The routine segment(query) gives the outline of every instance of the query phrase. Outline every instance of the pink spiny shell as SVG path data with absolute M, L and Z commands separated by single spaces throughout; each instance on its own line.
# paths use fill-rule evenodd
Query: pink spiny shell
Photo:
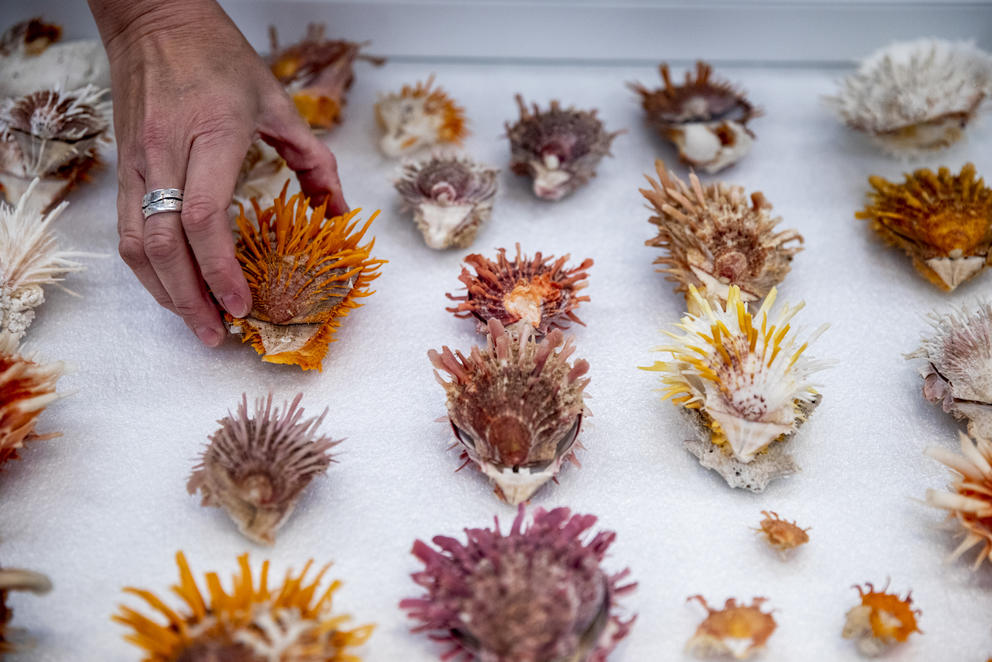
M 446 392 L 449 417 L 454 433 L 468 458 L 496 484 L 498 494 L 512 505 L 522 502 L 558 473 L 564 461 L 572 455 L 586 410 L 583 400 L 583 390 L 590 380 L 584 377 L 590 367 L 585 360 L 567 362 L 575 348 L 571 339 L 565 340 L 560 330 L 554 330 L 538 344 L 526 328 L 518 337 L 510 336 L 497 320 L 490 320 L 486 348 L 473 347 L 468 356 L 445 347 L 439 352 L 432 350 L 427 354 L 436 369 L 435 376 Z M 451 381 L 444 381 L 438 371 L 451 375 Z
M 249 417 L 247 399 L 244 394 L 235 416 L 230 415 L 219 421 L 221 427 L 212 436 L 188 482 L 187 488 L 190 494 L 200 491 L 203 497 L 202 505 L 222 507 L 237 525 L 242 534 L 254 541 L 267 544 L 273 543 L 275 533 L 290 516 L 302 492 L 314 477 L 324 473 L 332 459 L 328 450 L 339 442 L 316 433 L 328 410 L 318 417 L 302 420 L 303 409 L 298 406 L 303 394 L 298 395 L 282 409 L 272 407 L 272 393 L 265 399 L 257 398 L 253 415 Z
M 511 169 L 515 174 L 532 177 L 534 195 L 549 200 L 558 200 L 573 192 L 594 177 L 596 168 L 603 157 L 610 154 L 610 147 L 614 138 L 622 132 L 607 132 L 602 121 L 596 117 L 596 110 L 582 111 L 573 108 L 563 109 L 557 100 L 551 101 L 549 110 L 541 111 L 535 103 L 530 111 L 523 100 L 520 94 L 515 96 L 520 112 L 520 119 L 513 125 L 505 123 L 511 150 Z
M 426 566 L 412 577 L 427 593 L 421 597 L 403 600 L 399 606 L 420 623 L 413 631 L 432 632 L 432 638 L 450 646 L 441 659 L 486 662 L 545 662 L 565 659 L 571 662 L 603 662 L 632 626 L 634 617 L 624 621 L 618 614 L 616 599 L 634 589 L 636 584 L 622 584 L 630 570 L 608 575 L 600 566 L 616 534 L 602 530 L 590 538 L 587 534 L 597 522 L 594 515 L 572 515 L 568 508 L 534 510 L 531 526 L 524 526 L 525 513 L 522 505 L 507 535 L 500 532 L 498 518 L 493 529 L 466 529 L 466 543 L 442 535 L 432 539 L 436 549 L 418 540 L 411 551 Z

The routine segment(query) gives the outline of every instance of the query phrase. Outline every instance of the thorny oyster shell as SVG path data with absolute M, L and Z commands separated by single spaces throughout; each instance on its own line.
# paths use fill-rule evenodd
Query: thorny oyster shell
M 509 335 L 498 320 L 492 319 L 488 325 L 489 334 L 485 348 L 473 347 L 468 356 L 443 346 L 441 353 L 431 349 L 428 355 L 435 369 L 435 377 L 447 393 L 448 420 L 467 458 L 495 483 L 497 494 L 513 506 L 527 500 L 545 483 L 555 477 L 566 460 L 572 460 L 584 415 L 590 415 L 583 402 L 583 391 L 590 381 L 584 377 L 590 367 L 586 360 L 567 361 L 575 349 L 572 339 L 565 340 L 561 331 L 556 329 L 537 343 L 526 326 L 518 337 Z M 451 381 L 443 381 L 439 371 L 449 374 Z
M 47 406 L 61 397 L 56 391 L 56 382 L 65 373 L 65 366 L 60 362 L 41 364 L 32 356 L 20 355 L 15 337 L 8 333 L 0 333 L 0 467 L 9 460 L 18 459 L 18 451 L 28 442 L 50 439 L 59 435 L 59 433 L 38 434 L 35 430 L 37 419 Z
M 206 574 L 206 596 L 201 592 L 182 551 L 176 555 L 180 580 L 172 589 L 183 600 L 184 608 L 173 609 L 150 591 L 129 587 L 123 591 L 144 600 L 155 611 L 151 617 L 123 604 L 112 620 L 130 629 L 124 639 L 143 650 L 145 662 L 361 662 L 353 651 L 371 636 L 374 626 L 366 625 L 347 630 L 341 626 L 351 617 L 333 614 L 332 599 L 341 582 L 333 581 L 323 590 L 321 584 L 329 565 L 325 566 L 312 578 L 307 578 L 314 562 L 309 560 L 299 574 L 288 571 L 281 585 L 269 587 L 269 561 L 264 561 L 256 583 L 247 553 L 238 557 L 239 572 L 234 575 L 230 593 L 225 591 L 216 572 Z
M 299 192 L 298 182 L 293 172 L 275 149 L 263 142 L 256 140 L 249 148 L 243 161 L 236 183 L 232 205 L 232 212 L 236 218 L 238 212 L 237 204 L 251 209 L 251 199 L 272 200 L 278 197 L 288 181 L 287 191 L 294 194 Z
M 882 150 L 896 156 L 915 156 L 947 147 L 960 139 L 968 123 L 976 115 L 984 100 L 992 95 L 992 57 L 968 42 L 955 42 L 933 39 L 922 39 L 914 41 L 897 42 L 877 51 L 862 62 L 857 71 L 846 78 L 839 93 L 825 99 L 841 120 L 854 129 L 867 133 Z
M 655 260 L 669 280 L 677 283 L 676 291 L 688 294 L 689 285 L 694 285 L 704 298 L 726 304 L 730 285 L 740 288 L 742 300 L 748 302 L 764 298 L 788 273 L 793 256 L 802 250 L 803 237 L 795 230 L 774 231 L 782 219 L 770 215 L 771 205 L 760 191 L 750 194 L 750 204 L 744 187 L 715 182 L 703 186 L 695 174 L 690 172 L 689 185 L 667 170 L 663 161 L 655 160 L 659 181 L 646 177 L 652 189 L 639 189 L 656 214 L 648 220 L 658 228 L 657 236 L 646 241 L 645 245 L 663 249 L 667 252 Z
M 765 517 L 760 523 L 757 531 L 762 534 L 769 545 L 779 551 L 780 556 L 785 560 L 789 551 L 809 542 L 808 529 L 803 529 L 794 521 L 790 522 L 782 519 L 775 511 L 761 511 Z
M 313 478 L 324 473 L 332 460 L 329 449 L 338 443 L 329 437 L 318 435 L 317 430 L 327 413 L 327 409 L 318 417 L 302 420 L 303 408 L 298 406 L 303 393 L 296 395 L 291 404 L 284 404 L 283 410 L 272 407 L 272 393 L 266 399 L 256 399 L 253 416 L 249 416 L 247 398 L 244 394 L 236 415 L 229 414 L 219 421 L 221 427 L 213 434 L 186 486 L 190 494 L 202 492 L 202 505 L 222 507 L 236 524 L 243 535 L 256 542 L 274 544 L 276 533 L 290 516 L 302 492 Z
M 360 244 L 378 211 L 363 224 L 356 217 L 361 210 L 355 209 L 342 216 L 325 218 L 326 202 L 313 210 L 308 208 L 309 201 L 298 194 L 285 201 L 285 190 L 268 208 L 253 200 L 254 219 L 250 220 L 242 211 L 236 220 L 240 235 L 236 244 L 236 256 L 241 264 L 252 295 L 252 309 L 245 318 L 225 317 L 231 332 L 242 334 L 242 341 L 251 343 L 266 362 L 299 366 L 305 370 L 319 368 L 342 317 L 361 305 L 357 300 L 374 293 L 367 287 L 380 274 L 377 270 L 385 261 L 369 257 L 375 240 Z
M 868 593 L 859 586 L 853 586 L 859 593 L 862 602 L 847 612 L 846 620 L 842 633 L 843 638 L 855 639 L 860 652 L 867 656 L 872 657 L 880 655 L 895 645 L 906 641 L 912 633 L 919 632 L 916 619 L 920 612 L 912 608 L 911 592 L 904 599 L 895 594 L 886 593 L 888 586 L 876 592 L 872 583 L 867 582 Z
M 687 601 L 697 600 L 706 610 L 707 616 L 687 643 L 686 650 L 700 657 L 729 656 L 739 660 L 747 659 L 764 649 L 767 641 L 774 632 L 777 626 L 773 614 L 762 611 L 761 606 L 768 598 L 755 597 L 750 605 L 738 605 L 735 598 L 728 598 L 722 610 L 710 607 L 702 595 L 690 596 Z
M 706 466 L 717 469 L 731 486 L 761 491 L 769 479 L 795 471 L 795 465 L 782 448 L 820 401 L 810 377 L 829 364 L 808 357 L 804 351 L 828 326 L 823 325 L 800 345 L 790 321 L 805 305 L 783 306 L 773 315 L 771 311 L 778 293 L 773 287 L 754 315 L 749 311 L 736 286 L 731 286 L 726 306 L 712 306 L 690 285 L 690 296 L 701 312 L 697 315 L 688 312 L 675 327 L 682 333 L 668 332 L 670 343 L 657 349 L 668 354 L 668 358 L 644 369 L 662 373 L 664 397 L 687 411 L 705 436 L 686 445 Z
M 972 568 L 977 570 L 987 560 L 992 564 L 992 473 L 992 439 L 984 438 L 973 440 L 963 433 L 959 432 L 961 455 L 941 447 L 928 448 L 926 454 L 950 468 L 957 475 L 948 492 L 928 490 L 926 496 L 927 503 L 947 511 L 960 525 L 963 530 L 964 539 L 951 555 L 949 560 L 955 560 L 977 545 L 982 545 Z
M 0 200 L 0 333 L 9 334 L 16 340 L 21 339 L 34 319 L 35 309 L 44 302 L 43 286 L 61 282 L 65 273 L 81 271 L 84 267 L 71 259 L 86 254 L 59 250 L 56 238 L 49 227 L 69 204 L 65 200 L 45 215 L 40 212 L 33 195 L 39 181 L 35 178 L 13 208 Z
M 432 89 L 434 78 L 432 74 L 424 84 L 419 82 L 414 86 L 404 85 L 399 93 L 391 93 L 380 97 L 375 106 L 376 117 L 383 132 L 379 145 L 382 152 L 389 157 L 400 157 L 429 146 L 459 144 L 468 135 L 464 110 L 453 101 L 444 90 L 438 87 Z
M 928 401 L 941 404 L 944 410 L 959 419 L 967 419 L 969 433 L 973 436 L 992 440 L 992 302 L 979 302 L 977 310 L 970 313 L 964 308 L 946 315 L 931 314 L 932 323 L 936 332 L 934 336 L 924 338 L 920 348 L 906 357 L 923 359 L 928 363 L 919 370 L 924 379 L 923 394 Z
M 982 178 L 977 179 L 974 165 L 968 162 L 958 175 L 952 175 L 948 168 L 942 167 L 935 173 L 928 169 L 920 169 L 905 175 L 904 183 L 896 184 L 878 176 L 868 177 L 874 191 L 869 192 L 869 201 L 864 210 L 855 213 L 856 218 L 870 221 L 871 228 L 888 244 L 902 249 L 912 260 L 917 270 L 933 284 L 945 291 L 952 291 L 960 284 L 974 277 L 992 263 L 992 189 L 986 186 Z
M 353 64 L 356 59 L 362 59 L 377 65 L 384 63 L 384 59 L 359 53 L 365 44 L 341 40 L 331 40 L 324 37 L 325 25 L 310 23 L 303 40 L 285 48 L 280 48 L 275 27 L 269 28 L 271 53 L 266 58 L 271 70 L 292 98 L 301 116 L 315 129 L 329 130 L 341 122 L 345 96 L 354 79 Z
M 22 96 L 42 89 L 60 86 L 64 89 L 73 89 L 93 85 L 100 88 L 108 88 L 110 84 L 109 64 L 102 43 L 97 39 L 58 43 L 61 36 L 61 27 L 55 24 L 49 24 L 37 17 L 11 26 L 0 37 L 0 98 Z
M 486 333 L 489 320 L 494 319 L 511 330 L 529 327 L 540 337 L 555 328 L 565 329 L 572 323 L 583 324 L 573 311 L 580 303 L 588 301 L 590 297 L 578 294 L 587 286 L 588 270 L 594 263 L 589 257 L 576 267 L 565 267 L 570 255 L 565 255 L 555 260 L 553 256 L 544 257 L 540 251 L 532 258 L 522 256 L 519 243 L 513 261 L 507 259 L 505 248 L 498 249 L 497 259 L 492 261 L 479 254 L 469 254 L 463 261 L 475 270 L 475 276 L 464 266 L 458 279 L 466 286 L 466 294 L 458 296 L 448 293 L 447 297 L 458 304 L 446 310 L 461 318 L 475 317 L 478 321 L 477 328 L 480 333 Z
M 8 592 L 16 591 L 29 591 L 36 594 L 43 594 L 51 591 L 52 585 L 48 577 L 40 573 L 31 571 L 11 568 L 0 568 L 0 655 L 18 650 L 18 646 L 13 643 L 10 636 L 12 631 L 9 625 L 13 615 L 13 610 L 7 603 Z
M 712 174 L 734 164 L 748 153 L 754 140 L 754 135 L 747 126 L 748 122 L 760 114 L 743 93 L 727 82 L 712 79 L 712 66 L 698 60 L 694 79 L 691 72 L 686 72 L 684 85 L 672 83 L 669 67 L 665 62 L 659 66 L 665 87 L 652 91 L 637 82 L 630 87 L 641 95 L 643 107 L 649 121 L 663 137 L 674 143 L 678 149 L 681 161 Z
M 74 186 L 83 181 L 98 162 L 99 143 L 109 140 L 110 114 L 109 90 L 88 86 L 66 92 L 59 88 L 40 90 L 24 96 L 0 100 L 0 186 L 9 202 L 20 198 L 35 178 L 42 178 L 36 194 L 42 200 L 46 211 L 57 205 Z
M 612 141 L 624 131 L 607 132 L 602 121 L 596 116 L 597 110 L 585 111 L 572 108 L 563 109 L 557 100 L 552 100 L 548 111 L 541 111 L 536 103 L 530 111 L 519 93 L 515 98 L 521 115 L 515 124 L 506 123 L 506 134 L 510 142 L 510 168 L 516 175 L 532 177 L 534 194 L 539 198 L 556 201 L 575 191 L 594 177 L 596 168 L 604 156 L 609 155 Z
M 471 159 L 436 155 L 422 162 L 405 165 L 401 178 L 394 184 L 402 198 L 405 209 L 413 211 L 414 221 L 424 237 L 425 243 L 431 248 L 439 250 L 455 247 L 462 248 L 469 246 L 474 240 L 482 224 L 490 218 L 497 187 L 499 170 L 474 163 Z
M 466 529 L 466 543 L 446 536 L 435 536 L 432 541 L 437 549 L 419 540 L 414 543 L 412 552 L 424 565 L 424 569 L 412 575 L 414 582 L 426 591 L 422 597 L 403 600 L 399 606 L 420 623 L 413 631 L 431 633 L 431 638 L 450 647 L 441 658 L 501 662 L 546 662 L 550 660 L 576 662 L 604 662 L 617 643 L 628 634 L 636 617 L 621 619 L 616 599 L 635 589 L 636 583 L 622 584 L 630 570 L 609 575 L 600 565 L 617 534 L 602 530 L 590 538 L 587 534 L 596 523 L 596 516 L 572 514 L 568 508 L 535 509 L 530 526 L 525 525 L 525 511 L 521 505 L 511 528 L 505 535 L 500 531 L 498 517 L 493 529 Z

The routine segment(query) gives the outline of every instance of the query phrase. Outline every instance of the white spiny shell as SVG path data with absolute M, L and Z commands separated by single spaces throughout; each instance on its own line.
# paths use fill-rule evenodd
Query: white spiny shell
M 424 83 L 418 83 L 414 86 L 404 86 L 399 93 L 391 93 L 381 96 L 375 105 L 376 116 L 383 133 L 379 145 L 385 155 L 393 158 L 414 153 L 421 149 L 435 145 L 459 143 L 466 134 L 464 111 L 441 88 L 433 87 L 433 75 Z
M 255 141 L 249 149 L 243 162 L 234 193 L 233 203 L 242 205 L 245 210 L 252 210 L 251 199 L 257 199 L 265 204 L 278 198 L 287 181 L 290 183 L 286 194 L 290 196 L 299 192 L 298 181 L 294 174 L 274 148 L 261 141 Z M 236 218 L 237 209 L 233 207 L 233 212 Z
M 415 222 L 429 248 L 440 250 L 453 247 L 465 248 L 471 244 L 483 223 L 491 217 L 499 170 L 474 163 L 471 159 L 435 155 L 429 159 L 405 166 L 401 178 L 395 182 L 395 187 L 402 197 L 405 209 L 413 211 Z
M 986 99 L 992 96 L 992 57 L 969 42 L 956 42 L 934 39 L 922 39 L 914 41 L 893 43 L 866 58 L 855 73 L 847 77 L 840 92 L 826 100 L 844 122 L 853 128 L 868 133 L 883 150 L 893 155 L 910 156 L 947 147 L 961 138 L 964 129 Z
M 923 359 L 927 362 L 919 371 L 924 378 L 923 395 L 930 402 L 942 404 L 943 409 L 957 418 L 969 420 L 968 432 L 975 437 L 992 439 L 992 302 L 979 302 L 978 309 L 970 313 L 966 308 L 946 315 L 930 314 L 935 335 L 924 338 L 920 348 L 906 357 Z
M 992 564 L 992 463 L 992 439 L 972 439 L 963 433 L 959 433 L 960 455 L 942 447 L 930 447 L 925 453 L 942 463 L 957 474 L 948 491 L 928 490 L 926 496 L 927 504 L 948 511 L 957 520 L 963 530 L 964 539 L 949 559 L 953 561 L 977 545 L 982 545 L 973 567 L 977 570 L 987 559 Z
M 91 84 L 105 88 L 110 86 L 110 73 L 109 64 L 103 46 L 99 40 L 80 40 L 62 43 L 52 43 L 59 38 L 61 30 L 58 26 L 44 24 L 36 19 L 14 25 L 0 37 L 0 98 L 28 94 L 37 90 L 58 85 L 68 88 L 82 87 Z M 48 36 L 28 42 L 30 35 L 37 26 Z
M 22 337 L 35 317 L 34 309 L 44 302 L 43 285 L 60 282 L 65 273 L 79 271 L 84 268 L 72 259 L 86 254 L 59 250 L 55 236 L 49 227 L 69 203 L 63 202 L 48 214 L 43 214 L 34 198 L 34 189 L 39 184 L 36 178 L 13 207 L 0 201 L 0 333 L 10 333 L 16 340 Z

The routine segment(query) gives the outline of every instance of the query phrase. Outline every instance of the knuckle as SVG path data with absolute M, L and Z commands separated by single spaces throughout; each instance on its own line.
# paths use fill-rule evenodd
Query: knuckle
M 177 239 L 170 233 L 149 229 L 146 233 L 143 244 L 145 254 L 151 261 L 160 263 L 171 262 L 177 258 L 182 247 Z
M 217 257 L 215 258 L 208 258 L 200 261 L 199 266 L 204 279 L 215 289 L 231 287 L 240 271 L 240 267 L 235 260 L 225 258 Z
M 180 298 L 172 302 L 173 307 L 177 314 L 186 319 L 191 319 L 199 316 L 202 312 L 202 306 L 199 301 L 194 299 Z
M 130 233 L 125 233 L 121 235 L 118 247 L 118 251 L 121 257 L 126 264 L 133 269 L 139 268 L 143 266 L 147 263 L 144 244 L 142 238 Z
M 181 215 L 181 220 L 184 227 L 189 233 L 201 233 L 210 229 L 222 210 L 214 201 L 203 197 L 193 197 L 184 200 Z
M 146 119 L 142 124 L 139 131 L 139 139 L 141 144 L 145 150 L 155 152 L 165 150 L 168 144 L 171 133 L 166 123 L 152 119 Z

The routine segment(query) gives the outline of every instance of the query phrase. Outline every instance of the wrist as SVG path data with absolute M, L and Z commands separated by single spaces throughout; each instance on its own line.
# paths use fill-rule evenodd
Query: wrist
M 105 48 L 112 59 L 115 53 L 127 50 L 146 39 L 161 35 L 186 35 L 212 17 L 221 17 L 226 21 L 226 16 L 215 0 L 87 0 L 98 27 Z

